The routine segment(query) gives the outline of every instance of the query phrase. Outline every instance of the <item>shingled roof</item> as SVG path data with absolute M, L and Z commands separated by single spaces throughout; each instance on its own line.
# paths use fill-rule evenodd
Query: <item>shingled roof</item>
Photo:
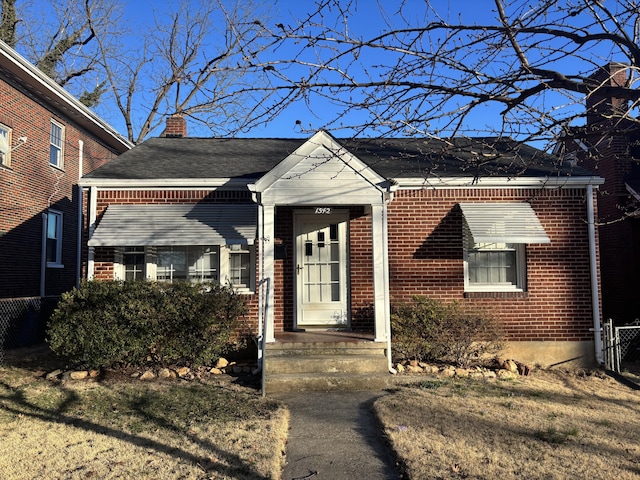
M 561 162 L 559 158 L 514 140 L 484 137 L 448 140 L 411 138 L 379 138 L 335 139 L 347 150 L 382 176 L 389 179 L 440 177 L 547 177 L 592 176 L 589 171 Z M 162 138 L 149 139 L 84 177 L 88 179 L 109 179 L 138 180 L 231 178 L 251 180 L 258 179 L 302 145 L 308 139 L 240 138 Z

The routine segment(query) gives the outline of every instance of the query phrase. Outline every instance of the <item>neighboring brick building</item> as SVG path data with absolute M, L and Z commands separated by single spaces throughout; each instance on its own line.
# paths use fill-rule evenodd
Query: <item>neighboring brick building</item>
M 522 361 L 547 365 L 578 359 L 585 364 L 592 364 L 599 342 L 592 334 L 600 319 L 594 188 L 603 181 L 582 169 L 559 163 L 557 158 L 513 141 L 482 138 L 447 142 L 430 139 L 336 139 L 322 130 L 309 139 L 238 139 L 186 138 L 185 120 L 174 117 L 168 137 L 151 139 L 82 178 L 81 185 L 88 190 L 88 215 L 91 226 L 89 276 L 101 279 L 126 278 L 213 280 L 232 284 L 247 295 L 251 309 L 248 322 L 255 333 L 264 320 L 267 342 L 274 342 L 279 332 L 318 329 L 343 329 L 373 331 L 376 343 L 389 341 L 389 304 L 420 295 L 487 306 L 501 318 L 509 334 L 511 355 Z
M 578 163 L 605 180 L 597 196 L 598 214 L 597 220 L 600 242 L 600 265 L 603 317 L 607 319 L 611 318 L 618 325 L 632 322 L 640 317 L 640 274 L 640 221 L 637 216 L 640 209 L 640 129 L 637 122 L 624 119 L 629 105 L 629 101 L 598 95 L 589 95 L 586 106 L 587 119 L 586 126 L 573 129 L 561 145 L 564 149 L 564 156 L 573 155 Z M 594 74 L 593 78 L 597 85 L 604 90 L 610 87 L 627 85 L 629 73 L 627 66 L 617 63 L 612 63 L 603 67 Z
M 75 286 L 81 275 L 81 260 L 82 205 L 81 190 L 77 186 L 79 178 L 129 149 L 132 145 L 83 105 L 4 43 L 0 41 L 0 187 L 2 194 L 0 198 L 0 299 L 57 296 Z

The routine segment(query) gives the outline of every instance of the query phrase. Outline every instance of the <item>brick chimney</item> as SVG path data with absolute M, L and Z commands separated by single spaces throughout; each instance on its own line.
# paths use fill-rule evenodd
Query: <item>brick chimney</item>
M 612 62 L 599 68 L 591 77 L 603 91 L 588 96 L 586 101 L 587 115 L 587 125 L 590 126 L 606 123 L 612 115 L 620 117 L 628 107 L 628 100 L 617 98 L 606 94 L 607 87 L 626 86 L 628 78 L 627 66 L 616 62 Z
M 186 122 L 185 118 L 180 114 L 174 114 L 168 118 L 167 116 L 165 130 L 161 136 L 169 138 L 180 138 L 187 137 L 187 133 Z

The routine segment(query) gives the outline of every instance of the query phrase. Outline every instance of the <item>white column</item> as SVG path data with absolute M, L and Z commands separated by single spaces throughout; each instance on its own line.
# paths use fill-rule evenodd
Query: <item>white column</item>
M 380 342 L 388 340 L 388 325 L 390 320 L 389 315 L 388 301 L 389 297 L 387 276 L 387 265 L 388 261 L 387 256 L 385 235 L 386 231 L 385 225 L 386 219 L 384 213 L 384 205 L 372 205 L 371 209 L 373 260 L 374 311 L 375 340 Z
M 263 243 L 263 278 L 266 283 L 266 293 L 264 299 L 264 305 L 266 333 L 265 342 L 275 342 L 274 329 L 274 261 L 275 251 L 274 244 L 275 222 L 275 205 L 265 205 L 263 208 L 263 238 L 261 239 Z
M 88 209 L 89 240 L 92 237 L 95 227 L 97 216 L 97 187 L 94 186 L 89 188 Z M 88 247 L 87 279 L 92 280 L 95 274 L 95 258 L 94 247 Z

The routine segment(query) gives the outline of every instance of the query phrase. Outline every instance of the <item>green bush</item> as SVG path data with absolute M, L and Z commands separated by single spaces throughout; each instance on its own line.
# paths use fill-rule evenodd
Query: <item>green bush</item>
M 235 330 L 246 309 L 244 300 L 229 287 L 212 284 L 194 284 L 186 282 L 171 284 L 143 281 L 127 282 L 86 281 L 80 287 L 64 294 L 48 325 L 48 342 L 55 353 L 73 362 L 85 364 L 89 367 L 105 367 L 119 365 L 138 366 L 151 363 L 158 364 L 209 365 L 232 346 Z
M 392 306 L 392 338 L 396 354 L 405 359 L 411 359 L 450 362 L 460 366 L 467 366 L 484 357 L 491 355 L 498 355 L 504 347 L 504 336 L 498 321 L 485 310 L 458 302 L 445 303 L 423 296 L 416 296 L 411 303 L 400 304 Z

